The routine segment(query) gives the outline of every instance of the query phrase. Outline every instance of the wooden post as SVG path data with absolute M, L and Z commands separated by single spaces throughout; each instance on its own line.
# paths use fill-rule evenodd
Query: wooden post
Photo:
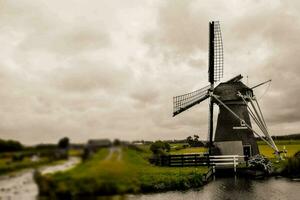
M 211 154 L 207 154 L 207 158 L 206 156 L 207 160 L 205 161 L 207 161 L 207 165 L 210 166 L 210 159 L 209 155 Z
M 234 169 L 234 173 L 236 173 L 236 155 L 234 155 L 233 158 Z

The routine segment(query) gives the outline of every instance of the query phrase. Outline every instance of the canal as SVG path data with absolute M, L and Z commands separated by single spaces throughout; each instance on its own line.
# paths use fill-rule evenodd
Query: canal
M 296 200 L 300 199 L 300 180 L 292 180 L 284 178 L 269 178 L 265 180 L 251 180 L 243 178 L 217 178 L 217 179 L 209 183 L 203 187 L 196 190 L 191 190 L 183 192 L 175 191 L 177 192 L 168 192 L 155 194 L 139 195 L 129 195 L 124 198 L 120 197 L 119 199 L 134 200 L 199 200 L 271 200 Z M 110 199 L 108 198 L 100 198 L 103 199 Z
M 19 172 L 12 174 L 8 175 L 0 176 L 0 200 L 15 200 L 13 199 L 22 200 L 32 200 L 37 199 L 38 193 L 38 188 L 34 181 L 33 176 L 34 171 L 33 169 L 29 169 L 27 170 L 23 170 Z M 70 158 L 69 160 L 65 162 L 60 164 L 42 167 L 41 166 L 40 171 L 43 173 L 50 173 L 65 170 L 70 168 L 77 164 L 80 160 L 77 158 Z
M 300 180 L 293 180 L 285 178 L 277 178 L 274 177 L 263 180 L 253 180 L 242 178 L 217 178 L 206 185 L 198 189 L 193 189 L 186 191 L 172 191 L 168 192 L 147 194 L 100 197 L 96 197 L 91 199 L 104 200 L 240 200 L 238 199 L 247 200 L 296 200 L 300 199 Z M 33 170 L 25 170 L 13 175 L 0 177 L 0 199 L 14 199 L 31 200 L 38 199 L 38 189 L 33 179 Z M 79 159 L 71 159 L 63 164 L 52 166 L 44 167 L 41 169 L 42 173 L 49 173 L 67 169 L 78 163 Z

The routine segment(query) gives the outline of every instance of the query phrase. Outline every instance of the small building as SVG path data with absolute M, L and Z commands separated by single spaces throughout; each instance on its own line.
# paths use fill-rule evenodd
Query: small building
M 86 145 L 86 148 L 90 151 L 94 152 L 100 149 L 101 148 L 107 148 L 111 146 L 112 146 L 112 142 L 108 139 L 91 139 L 90 141 L 89 139 Z

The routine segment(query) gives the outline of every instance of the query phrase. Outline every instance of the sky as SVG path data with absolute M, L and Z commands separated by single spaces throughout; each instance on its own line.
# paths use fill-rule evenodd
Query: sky
M 296 0 L 292 1 L 232 0 L 221 1 L 211 0 L 165 0 L 92 0 L 88 1 L 72 0 L 25 0 L 1 0 L 0 5 L 0 117 L 0 138 L 18 140 L 25 144 L 57 142 L 61 138 L 67 136 L 74 142 L 84 143 L 91 138 L 103 138 L 129 140 L 183 139 L 190 135 L 198 134 L 201 139 L 206 139 L 208 130 L 208 102 L 203 102 L 173 118 L 172 113 L 173 106 L 172 97 L 198 89 L 208 85 L 207 65 L 208 55 L 208 22 L 214 20 L 220 21 L 224 46 L 224 78 L 220 81 L 225 81 L 239 74 L 244 76 L 243 82 L 251 86 L 272 78 L 271 84 L 262 86 L 254 91 L 261 105 L 271 135 L 299 133 L 300 111 L 299 101 L 300 97 L 299 81 L 300 67 L 300 2 Z M 218 112 L 216 107 L 215 118 Z

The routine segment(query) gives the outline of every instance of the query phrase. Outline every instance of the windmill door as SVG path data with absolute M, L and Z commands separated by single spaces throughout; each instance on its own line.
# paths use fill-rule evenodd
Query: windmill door
M 251 149 L 251 145 L 245 145 L 243 146 L 243 150 L 244 156 L 246 156 L 248 158 L 252 156 Z

